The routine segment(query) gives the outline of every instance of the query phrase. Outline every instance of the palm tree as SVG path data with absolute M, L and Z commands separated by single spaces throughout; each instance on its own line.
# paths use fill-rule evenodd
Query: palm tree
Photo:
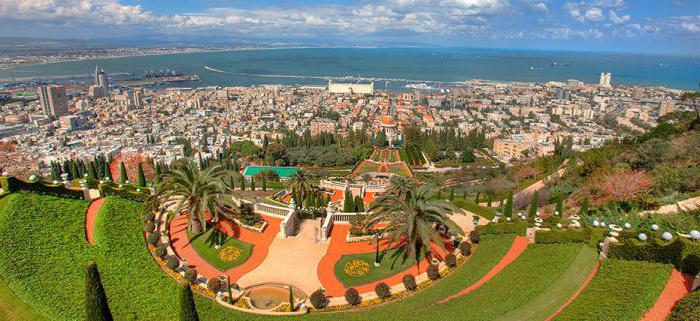
M 444 249 L 444 242 L 432 224 L 442 224 L 452 231 L 457 232 L 462 230 L 447 215 L 459 211 L 452 203 L 434 198 L 438 188 L 433 184 L 419 185 L 414 180 L 392 180 L 390 192 L 379 197 L 370 208 L 371 215 L 365 220 L 365 227 L 372 227 L 379 223 L 386 224 L 387 228 L 383 231 L 389 235 L 389 246 L 397 249 L 397 258 L 400 254 L 404 261 L 410 257 L 414 257 L 418 266 L 421 253 L 427 257 L 431 255 L 430 244 L 435 243 Z
M 309 193 L 313 191 L 313 187 L 310 181 L 310 177 L 306 171 L 300 168 L 295 174 L 291 176 L 286 185 L 287 189 L 293 192 L 301 194 L 302 200 Z
M 395 195 L 400 197 L 409 198 L 411 194 L 417 187 L 417 183 L 415 179 L 407 178 L 399 175 L 395 175 L 391 177 L 389 186 L 386 193 Z
M 156 210 L 162 205 L 170 201 L 175 201 L 175 213 L 181 213 L 186 212 L 189 217 L 188 230 L 199 234 L 206 230 L 206 213 L 211 213 L 211 221 L 217 221 L 220 215 L 226 212 L 226 207 L 235 208 L 230 195 L 231 189 L 226 184 L 229 173 L 218 164 L 201 170 L 193 163 L 180 167 L 164 175 L 160 183 L 155 186 L 155 193 L 149 197 L 146 203 L 146 211 Z

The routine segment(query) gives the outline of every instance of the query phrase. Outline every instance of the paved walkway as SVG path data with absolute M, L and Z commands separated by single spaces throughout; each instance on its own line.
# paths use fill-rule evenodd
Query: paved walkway
M 641 321 L 661 321 L 666 320 L 671 313 L 676 303 L 684 296 L 691 292 L 693 277 L 688 275 L 683 274 L 674 268 L 663 291 L 652 308 L 646 312 Z
M 580 286 L 576 292 L 560 307 L 545 320 L 548 321 L 552 320 L 576 299 L 580 294 L 588 285 L 592 280 L 596 274 L 600 266 L 600 261 L 598 261 L 593 269 L 589 275 Z
M 331 234 L 331 241 L 326 254 L 319 263 L 317 270 L 318 277 L 329 296 L 334 297 L 344 296 L 346 288 L 337 278 L 335 274 L 335 265 L 342 255 L 368 253 L 375 251 L 375 242 L 369 242 L 346 243 L 345 238 L 350 229 L 350 225 L 342 224 L 335 224 L 332 229 Z M 414 265 L 406 270 L 384 279 L 354 287 L 360 293 L 373 292 L 376 284 L 383 282 L 391 287 L 398 284 L 402 283 L 403 275 L 409 273 L 415 276 L 425 272 L 429 262 L 425 258 L 419 266 Z M 434 243 L 431 248 L 438 258 L 442 258 L 447 252 Z M 385 250 L 388 245 L 384 242 L 380 242 L 380 250 Z
M 238 284 L 243 287 L 269 282 L 291 284 L 309 295 L 321 287 L 321 282 L 315 272 L 318 265 L 331 243 L 320 241 L 320 220 L 305 220 L 301 225 L 298 235 L 284 239 L 279 237 L 275 238 L 269 248 L 269 253 L 263 262 L 253 271 L 244 275 L 239 279 Z
M 218 228 L 230 236 L 253 245 L 253 249 L 250 257 L 242 264 L 226 271 L 221 271 L 211 265 L 198 255 L 194 248 L 190 244 L 187 234 L 187 225 L 188 223 L 186 215 L 181 215 L 173 219 L 170 228 L 170 238 L 172 247 L 179 257 L 185 259 L 189 267 L 197 269 L 198 273 L 207 278 L 217 277 L 221 275 L 225 275 L 230 277 L 232 282 L 236 282 L 245 274 L 255 269 L 264 261 L 268 254 L 269 247 L 272 242 L 279 231 L 281 219 L 265 217 L 262 218 L 268 222 L 268 226 L 262 234 L 244 229 L 233 223 L 227 222 L 223 222 L 219 224 Z
M 517 259 L 528 246 L 528 241 L 526 237 L 516 236 L 512 246 L 499 263 L 495 266 L 485 275 L 479 280 L 470 286 L 455 294 L 437 301 L 439 303 L 443 303 L 455 298 L 466 294 L 478 288 L 490 280 L 503 270 L 504 268 Z
M 465 236 L 468 236 L 470 232 L 474 230 L 474 226 L 473 221 L 474 214 L 465 210 L 462 210 L 463 215 L 461 214 L 454 214 L 449 216 L 463 231 Z M 480 217 L 479 225 L 484 225 L 490 223 L 487 219 Z
M 86 239 L 89 244 L 94 244 L 94 227 L 97 215 L 98 215 L 99 211 L 103 204 L 105 199 L 103 198 L 99 198 L 90 203 L 86 215 L 85 223 L 86 233 Z

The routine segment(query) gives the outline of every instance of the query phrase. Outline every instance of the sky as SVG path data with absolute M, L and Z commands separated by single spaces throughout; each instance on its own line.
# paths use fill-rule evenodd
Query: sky
M 0 36 L 81 39 L 159 37 L 170 39 L 223 39 L 231 41 L 356 45 L 405 45 L 607 51 L 684 54 L 700 55 L 700 0 L 468 0 L 288 0 L 284 1 L 254 0 L 0 0 Z

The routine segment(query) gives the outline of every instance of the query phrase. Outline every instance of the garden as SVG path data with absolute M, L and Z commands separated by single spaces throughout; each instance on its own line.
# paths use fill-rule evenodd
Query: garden
M 335 264 L 335 276 L 347 287 L 351 287 L 365 284 L 380 280 L 399 273 L 415 265 L 415 260 L 410 258 L 403 261 L 401 257 L 397 255 L 397 250 L 394 249 L 386 251 L 380 251 L 380 266 L 374 266 L 375 258 L 375 252 L 368 253 L 345 255 Z
M 192 232 L 187 233 L 192 246 L 200 257 L 204 258 L 207 262 L 221 271 L 225 271 L 244 263 L 250 257 L 253 247 L 253 245 L 237 239 L 230 237 L 214 228 L 210 228 L 207 232 L 198 235 Z

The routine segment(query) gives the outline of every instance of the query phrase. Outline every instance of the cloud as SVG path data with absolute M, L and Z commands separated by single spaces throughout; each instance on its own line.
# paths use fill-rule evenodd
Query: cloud
M 592 8 L 587 10 L 585 14 L 585 19 L 596 22 L 604 20 L 605 18 L 601 9 L 596 7 L 597 8 Z
M 621 24 L 626 22 L 630 20 L 632 18 L 628 15 L 626 15 L 618 16 L 615 11 L 611 9 L 612 10 L 609 10 L 608 14 L 610 21 L 616 24 Z
M 63 0 L 59 1 L 49 0 L 1 0 L 0 5 L 0 17 L 15 20 L 25 20 L 49 22 L 59 21 L 65 23 L 89 22 L 116 25 L 148 24 L 156 22 L 160 19 L 138 6 L 124 5 L 115 0 Z
M 545 13 L 549 12 L 549 8 L 547 6 L 544 2 L 538 2 L 540 3 L 533 4 L 532 8 L 536 10 L 536 11 L 545 12 Z
M 588 29 L 584 30 L 574 30 L 570 28 L 566 27 L 561 27 L 559 28 L 546 28 L 544 33 L 539 35 L 543 36 L 542 37 L 562 40 L 566 40 L 574 38 L 593 39 L 598 39 L 603 37 L 604 35 L 602 32 L 595 28 Z

